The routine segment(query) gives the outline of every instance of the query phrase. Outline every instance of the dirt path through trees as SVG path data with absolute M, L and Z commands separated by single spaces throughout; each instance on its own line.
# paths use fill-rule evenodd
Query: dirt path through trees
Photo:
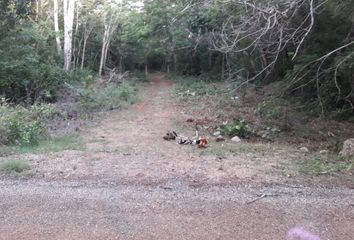
M 288 181 L 287 176 L 291 170 L 284 171 L 279 165 L 286 164 L 291 156 L 286 149 L 274 150 L 272 145 L 260 145 L 254 144 L 251 148 L 247 145 L 240 145 L 239 154 L 230 157 L 217 147 L 223 146 L 231 149 L 238 146 L 229 142 L 219 144 L 210 139 L 211 148 L 206 150 L 198 149 L 194 146 L 179 145 L 174 142 L 168 142 L 162 139 L 166 132 L 172 129 L 186 136 L 193 136 L 195 129 L 191 126 L 186 126 L 186 118 L 199 116 L 189 116 L 188 111 L 182 109 L 170 95 L 174 84 L 159 73 L 151 76 L 151 83 L 142 89 L 140 95 L 141 101 L 127 109 L 110 113 L 98 126 L 84 129 L 82 133 L 85 151 L 69 150 L 57 153 L 43 154 L 31 154 L 26 156 L 36 171 L 35 177 L 51 180 L 96 180 L 112 182 L 121 184 L 132 183 L 150 185 L 169 184 L 169 182 L 182 181 L 192 186 L 211 185 L 232 185 L 244 181 L 256 184 L 273 183 Z
M 286 233 L 289 229 L 296 226 L 308 229 L 320 236 L 322 240 L 331 239 L 352 240 L 354 236 L 353 228 L 354 220 L 354 189 L 324 188 L 311 186 L 293 182 L 286 182 L 287 177 L 281 167 L 273 168 L 286 162 L 286 149 L 259 158 L 249 150 L 232 157 L 215 154 L 216 149 L 206 150 L 197 149 L 193 146 L 180 146 L 173 142 L 163 141 L 162 136 L 171 128 L 189 135 L 193 135 L 193 129 L 183 126 L 188 113 L 183 111 L 170 96 L 173 84 L 161 75 L 152 75 L 152 82 L 141 91 L 141 101 L 128 109 L 114 112 L 108 116 L 97 126 L 83 130 L 82 136 L 85 144 L 85 150 L 71 150 L 47 154 L 26 154 L 36 174 L 28 181 L 11 180 L 5 179 L 0 181 L 0 239 L 202 239 L 255 239 L 264 240 L 285 239 Z

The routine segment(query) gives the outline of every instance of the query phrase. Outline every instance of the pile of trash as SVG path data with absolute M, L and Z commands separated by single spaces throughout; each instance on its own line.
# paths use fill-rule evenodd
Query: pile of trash
M 207 139 L 204 137 L 199 137 L 199 133 L 197 130 L 194 137 L 190 138 L 180 135 L 179 135 L 174 131 L 168 131 L 164 137 L 162 138 L 167 141 L 176 140 L 178 144 L 189 145 L 197 145 L 199 149 L 200 148 L 206 148 L 208 143 Z

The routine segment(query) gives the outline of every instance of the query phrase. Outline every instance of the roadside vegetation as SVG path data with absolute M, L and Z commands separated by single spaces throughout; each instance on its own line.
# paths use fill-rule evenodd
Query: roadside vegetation
M 176 85 L 172 96 L 189 112 L 185 125 L 191 127 L 198 126 L 202 133 L 209 136 L 212 146 L 201 154 L 211 154 L 222 158 L 230 156 L 250 155 L 256 158 L 271 158 L 278 155 L 283 155 L 290 165 L 281 167 L 295 169 L 303 174 L 316 175 L 323 175 L 335 173 L 341 173 L 349 175 L 354 174 L 354 158 L 339 156 L 343 141 L 350 137 L 354 128 L 350 122 L 339 122 L 330 120 L 320 119 L 298 108 L 297 104 L 276 95 L 278 85 L 271 85 L 261 88 L 244 88 L 237 91 L 233 90 L 234 82 L 211 81 L 202 77 L 193 77 L 193 82 L 189 76 L 168 76 L 175 81 Z M 231 139 L 234 135 L 242 138 L 242 144 L 232 144 Z M 227 142 L 214 143 L 218 135 L 223 136 Z M 313 121 L 317 124 L 315 129 Z
M 5 161 L 0 163 L 0 172 L 13 176 L 16 176 L 26 171 L 30 170 L 30 165 L 26 162 L 22 160 L 7 160 Z

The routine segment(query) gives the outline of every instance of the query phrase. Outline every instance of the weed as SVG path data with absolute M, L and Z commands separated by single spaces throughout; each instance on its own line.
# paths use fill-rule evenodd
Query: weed
M 26 108 L 19 105 L 17 106 L 13 106 L 9 104 L 4 101 L 1 101 L 0 106 L 0 145 L 8 144 L 19 145 L 33 145 L 37 144 L 39 140 L 45 136 L 46 132 L 46 127 L 45 123 L 54 118 L 60 114 L 58 110 L 54 105 L 50 104 L 38 104 L 34 105 L 29 108 Z
M 276 149 L 270 145 L 262 144 L 244 143 L 242 144 L 229 144 L 217 145 L 213 147 L 208 148 L 203 154 L 205 154 L 210 155 L 208 154 L 219 156 L 217 157 L 222 157 L 233 156 L 241 154 L 250 154 L 258 157 L 262 157 L 266 156 L 269 157 L 273 156 L 275 151 L 279 151 L 279 149 Z
M 75 134 L 71 134 L 67 135 L 57 136 L 44 140 L 41 140 L 38 145 L 30 146 L 25 146 L 18 150 L 23 153 L 29 152 L 34 153 L 44 153 L 57 152 L 67 150 L 84 150 L 84 147 L 80 140 L 80 139 L 79 135 Z
M 2 138 L 3 144 L 7 144 L 7 143 L 19 145 L 37 144 L 40 137 L 44 135 L 45 131 L 45 127 L 41 124 L 40 120 L 36 119 L 33 115 L 31 111 L 25 108 L 20 106 L 14 107 L 6 106 L 2 106 L 0 112 L 1 110 L 0 119 L 0 127 L 4 135 Z
M 65 150 L 83 150 L 84 147 L 80 140 L 79 136 L 76 134 L 66 135 L 58 136 L 40 140 L 37 145 L 26 145 L 18 146 L 14 145 L 10 146 L 0 146 L 0 156 L 8 156 L 14 154 L 37 153 L 44 153 L 57 152 Z
M 28 163 L 22 160 L 7 160 L 1 163 L 0 164 L 0 171 L 1 171 L 7 174 L 14 175 L 18 174 L 30 169 L 30 167 Z
M 344 159 L 339 156 L 335 154 L 330 154 L 326 155 L 320 154 L 314 154 L 304 160 L 298 162 L 298 165 L 299 171 L 308 174 L 313 174 L 317 175 L 322 174 L 328 174 L 336 172 L 350 172 L 354 170 L 354 159 L 348 160 Z
M 128 83 L 124 83 L 119 85 L 113 84 L 108 85 L 102 88 L 92 89 L 93 88 L 88 89 L 80 88 L 76 89 L 77 95 L 79 96 L 78 109 L 82 116 L 86 116 L 90 115 L 94 111 L 98 111 L 111 110 L 126 106 L 135 103 L 137 100 L 137 93 L 136 95 L 137 88 Z
M 240 120 L 237 122 L 230 123 L 223 125 L 221 125 L 220 128 L 222 134 L 231 137 L 235 136 L 244 137 L 242 138 L 249 136 L 251 133 L 250 127 L 249 126 L 245 120 Z

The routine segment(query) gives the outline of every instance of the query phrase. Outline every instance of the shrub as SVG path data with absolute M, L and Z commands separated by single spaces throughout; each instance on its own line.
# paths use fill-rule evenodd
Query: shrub
M 92 84 L 93 84 L 95 77 L 94 79 L 94 74 L 91 70 L 87 69 L 74 69 L 76 70 L 72 71 L 69 77 L 70 81 L 76 83 L 82 83 L 87 87 Z
M 125 106 L 136 102 L 137 98 L 136 93 L 137 89 L 128 83 L 118 84 L 110 84 L 106 86 L 100 88 L 94 89 L 78 88 L 76 89 L 78 97 L 78 110 L 81 114 L 86 115 L 94 111 L 99 111 L 110 110 Z
M 14 144 L 24 145 L 31 144 L 37 144 L 40 137 L 44 132 L 44 127 L 40 121 L 34 119 L 31 115 L 30 111 L 22 107 L 16 107 L 12 113 L 7 116 L 5 126 L 7 130 L 8 139 L 9 143 Z
M 0 106 L 0 131 L 1 133 L 0 144 L 7 144 L 24 145 L 37 144 L 39 139 L 45 134 L 46 129 L 42 122 L 45 114 L 38 109 L 45 110 L 44 104 L 42 107 L 37 107 L 37 111 L 35 111 L 32 109 L 27 109 L 21 106 L 13 107 L 3 102 Z M 36 109 L 36 107 L 32 108 Z
M 54 119 L 56 117 L 61 115 L 60 111 L 58 109 L 55 105 L 51 104 L 42 103 L 40 104 L 36 104 L 31 106 L 30 110 L 33 117 L 34 118 L 42 121 L 46 121 Z
M 174 95 L 181 97 L 194 97 L 208 95 L 213 95 L 217 94 L 219 89 L 218 89 L 217 85 L 208 82 L 203 80 L 201 77 L 189 76 L 188 77 L 184 76 L 172 76 L 172 79 L 178 83 L 177 87 L 174 90 Z
M 249 126 L 245 120 L 241 120 L 236 122 L 230 123 L 220 126 L 220 130 L 222 134 L 231 137 L 238 136 L 243 138 L 249 136 L 251 133 L 250 127 Z
M 7 160 L 7 161 L 0 163 L 0 171 L 4 172 L 8 174 L 16 174 L 21 173 L 26 170 L 29 170 L 30 168 L 29 164 L 26 162 L 22 160 Z

